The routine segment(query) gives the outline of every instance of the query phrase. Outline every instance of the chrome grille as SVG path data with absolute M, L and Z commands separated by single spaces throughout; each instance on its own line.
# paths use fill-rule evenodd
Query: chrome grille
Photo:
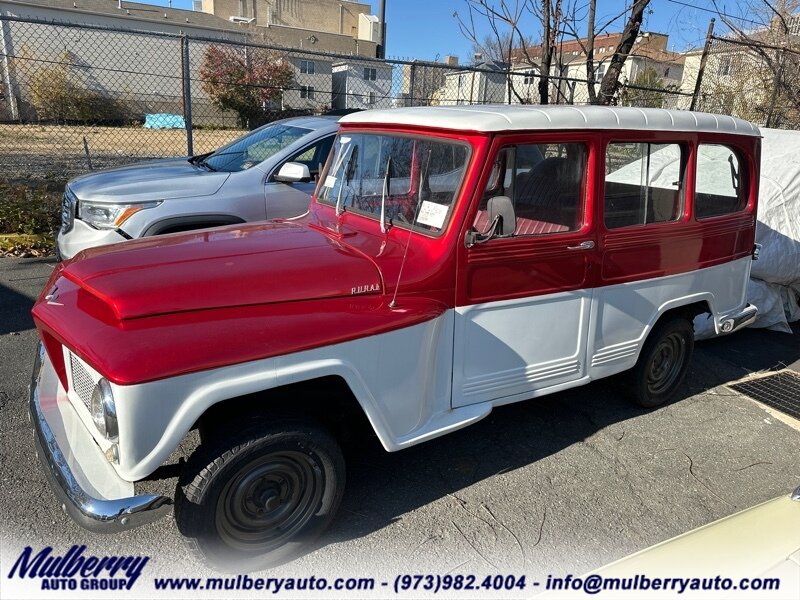
M 66 188 L 62 199 L 61 222 L 61 233 L 67 233 L 73 228 L 77 201 L 75 197 L 69 189 Z
M 78 396 L 87 408 L 90 409 L 91 398 L 95 383 L 88 372 L 72 353 L 70 353 L 70 364 L 73 390 Z

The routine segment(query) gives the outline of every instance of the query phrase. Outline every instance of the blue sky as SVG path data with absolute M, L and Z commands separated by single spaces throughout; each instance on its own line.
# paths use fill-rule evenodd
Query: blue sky
M 461 33 L 453 13 L 467 14 L 465 0 L 386 0 L 387 12 L 387 57 L 400 58 L 435 59 L 450 54 L 458 55 L 463 63 L 469 61 L 471 54 L 471 44 Z M 645 30 L 668 33 L 670 37 L 670 48 L 679 51 L 702 45 L 711 14 L 704 9 L 712 8 L 711 0 L 652 0 L 644 25 Z M 597 23 L 603 22 L 602 17 L 609 17 L 616 14 L 624 4 L 621 0 L 598 0 L 598 14 Z M 172 7 L 190 9 L 192 4 L 191 0 L 173 0 Z M 151 4 L 166 6 L 169 0 L 137 0 Z M 378 0 L 371 0 L 374 13 L 378 11 Z M 622 22 L 608 29 L 618 31 L 622 29 Z

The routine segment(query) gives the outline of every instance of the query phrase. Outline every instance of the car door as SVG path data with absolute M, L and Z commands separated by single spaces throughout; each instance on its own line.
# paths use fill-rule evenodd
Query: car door
M 332 146 L 335 135 L 331 134 L 320 139 L 296 153 L 287 160 L 278 165 L 270 175 L 265 187 L 266 214 L 268 219 L 289 218 L 297 216 L 307 211 L 311 196 L 315 192 L 318 176 Z M 274 176 L 286 162 L 299 162 L 308 166 L 311 177 L 308 181 L 302 181 L 291 183 L 275 181 Z
M 453 407 L 483 402 L 506 403 L 536 395 L 544 390 L 555 391 L 587 376 L 585 361 L 592 293 L 590 273 L 596 258 L 590 196 L 593 175 L 591 138 L 572 135 L 555 138 L 509 136 L 496 142 L 482 197 L 474 199 L 472 227 L 479 232 L 489 230 L 488 200 L 495 196 L 508 196 L 513 202 L 516 218 L 515 235 L 495 238 L 470 246 L 460 242 L 454 338 Z

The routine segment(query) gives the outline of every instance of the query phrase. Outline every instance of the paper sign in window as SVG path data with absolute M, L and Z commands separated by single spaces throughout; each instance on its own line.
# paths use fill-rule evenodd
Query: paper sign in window
M 423 201 L 418 215 L 417 222 L 423 225 L 430 226 L 439 229 L 441 229 L 444 224 L 448 210 L 448 206 L 426 201 Z

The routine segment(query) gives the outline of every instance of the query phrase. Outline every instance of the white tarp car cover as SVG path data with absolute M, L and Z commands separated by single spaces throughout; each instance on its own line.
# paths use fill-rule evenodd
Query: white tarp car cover
M 759 309 L 758 319 L 750 326 L 791 333 L 788 323 L 800 319 L 800 192 L 800 132 L 769 129 L 760 129 L 763 134 L 756 242 L 763 245 L 759 260 L 753 263 L 746 299 Z M 650 186 L 674 189 L 675 167 L 680 158 L 677 146 L 671 145 L 654 152 L 650 157 L 649 180 Z M 705 171 L 723 177 L 718 181 L 710 177 L 699 178 L 698 191 L 712 193 L 730 193 L 732 181 L 726 177 L 727 168 L 710 168 Z M 641 161 L 637 159 L 605 177 L 610 181 L 639 184 L 643 174 Z M 710 161 L 727 161 L 730 153 L 723 147 L 709 146 L 701 159 L 698 170 Z M 700 339 L 715 336 L 713 324 L 706 314 L 695 319 L 696 338 Z
M 763 327 L 778 331 L 791 332 L 787 323 L 800 320 L 800 204 L 800 132 L 771 129 L 761 129 L 763 137 L 762 144 L 761 169 L 756 241 L 762 245 L 760 259 L 753 262 L 747 300 L 759 308 L 759 317 L 752 327 Z

